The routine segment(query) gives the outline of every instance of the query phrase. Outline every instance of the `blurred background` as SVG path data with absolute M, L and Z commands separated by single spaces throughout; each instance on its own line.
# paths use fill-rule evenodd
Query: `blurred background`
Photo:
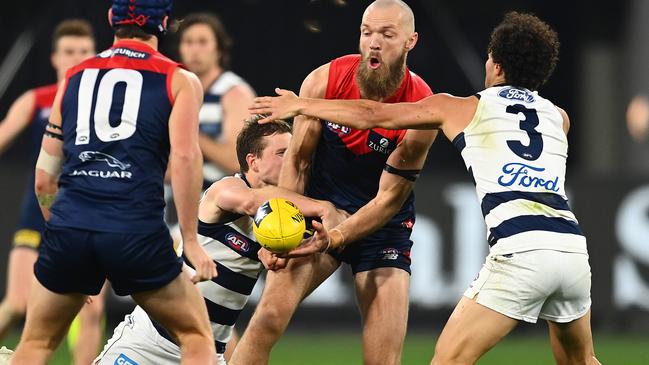
M 532 11 L 558 30 L 562 48 L 556 73 L 539 92 L 566 110 L 571 117 L 567 186 L 571 204 L 588 238 L 593 278 L 593 327 L 601 361 L 616 364 L 649 364 L 649 206 L 649 104 L 645 96 L 649 94 L 649 2 L 641 0 L 620 0 L 615 2 L 506 0 L 492 1 L 405 0 L 414 9 L 419 42 L 408 58 L 409 67 L 427 81 L 434 91 L 468 96 L 483 88 L 485 56 L 490 32 L 508 10 Z M 426 167 L 416 186 L 418 216 L 414 232 L 410 324 L 403 363 L 424 363 L 431 357 L 436 337 L 457 300 L 479 270 L 487 252 L 484 226 L 474 191 L 457 150 L 441 135 L 430 151 Z M 357 52 L 360 18 L 369 1 L 351 0 L 246 0 L 234 1 L 176 0 L 173 16 L 179 19 L 190 12 L 209 11 L 219 15 L 234 40 L 231 69 L 248 81 L 258 95 L 270 95 L 275 86 L 298 90 L 303 78 L 316 67 L 342 55 Z M 50 64 L 51 34 L 57 23 L 66 18 L 84 18 L 93 23 L 98 51 L 112 45 L 112 31 L 106 21 L 110 0 L 23 0 L 2 5 L 0 18 L 0 117 L 5 115 L 11 103 L 27 89 L 55 82 L 56 76 Z M 346 360 L 324 360 L 328 363 L 360 363 L 360 324 L 349 271 L 343 267 L 302 305 L 274 356 L 276 363 L 309 363 L 295 354 L 295 348 L 335 351 L 337 345 L 350 347 Z M 18 216 L 22 194 L 33 166 L 29 166 L 26 137 L 22 137 L 0 159 L 0 184 L 3 196 L 0 212 L 0 293 L 4 293 L 6 260 Z M 549 346 L 545 337 L 545 324 L 518 328 L 505 345 L 492 351 L 503 359 L 487 357 L 482 363 L 504 364 L 518 350 L 535 358 L 515 364 L 552 363 Z M 108 332 L 132 307 L 131 301 L 111 295 L 107 304 Z M 172 33 L 162 42 L 161 51 L 177 60 L 177 41 Z M 254 297 L 240 324 L 242 330 L 255 304 Z M 258 297 L 263 282 L 259 283 L 254 294 Z

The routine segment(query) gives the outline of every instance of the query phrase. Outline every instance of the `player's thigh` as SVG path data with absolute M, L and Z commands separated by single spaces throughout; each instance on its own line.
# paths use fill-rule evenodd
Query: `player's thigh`
M 448 361 L 458 361 L 462 363 L 473 363 L 512 330 L 516 326 L 517 321 L 482 305 L 467 297 L 462 297 L 449 318 L 436 344 L 435 354 L 432 364 L 443 364 Z
M 33 277 L 34 264 L 38 257 L 38 252 L 32 248 L 22 247 L 14 247 L 10 253 L 8 262 L 7 279 L 7 287 L 6 300 L 11 304 L 14 309 L 24 311 L 29 294 Z
M 336 259 L 326 254 L 317 254 L 306 257 L 294 258 L 289 260 L 286 268 L 280 270 L 267 272 L 263 293 L 258 307 L 264 308 L 267 305 L 274 307 L 280 305 L 283 307 L 296 307 L 307 296 L 312 292 L 338 268 L 340 264 Z
M 381 321 L 384 325 L 394 329 L 405 325 L 407 318 L 409 298 L 409 291 L 410 275 L 405 271 L 399 268 L 389 267 L 382 267 L 371 270 L 359 272 L 354 276 L 356 294 L 362 316 L 365 321 Z M 384 316 L 385 313 L 390 313 L 390 316 Z
M 42 346 L 54 349 L 58 345 L 65 334 L 70 324 L 83 305 L 86 299 L 85 295 L 76 293 L 68 294 L 60 294 L 49 290 L 36 280 L 33 280 L 28 303 L 26 322 L 20 342 L 37 342 Z
M 93 296 L 91 302 L 84 305 L 80 312 L 81 325 L 92 324 L 97 325 L 101 321 L 104 312 L 106 292 L 108 291 L 108 285 L 106 281 L 103 286 L 100 292 L 97 296 Z
M 197 334 L 211 337 L 208 315 L 204 300 L 197 288 L 191 282 L 190 278 L 186 274 L 181 272 L 176 278 L 161 288 L 144 292 L 135 293 L 132 296 L 136 303 L 140 305 L 152 318 L 160 323 L 164 328 L 168 330 L 182 342 L 182 336 L 185 335 Z
M 594 355 L 594 350 L 590 320 L 591 314 L 590 309 L 585 315 L 578 319 L 567 323 L 561 323 L 548 321 L 550 341 L 554 354 L 558 364 L 569 364 L 581 360 L 589 361 Z

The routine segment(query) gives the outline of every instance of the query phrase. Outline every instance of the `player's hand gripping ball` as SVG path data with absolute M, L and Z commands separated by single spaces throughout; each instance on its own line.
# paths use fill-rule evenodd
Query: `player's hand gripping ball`
M 274 198 L 262 204 L 258 209 L 254 218 L 253 225 L 253 230 L 258 242 L 264 247 L 269 250 L 276 253 L 283 253 L 291 250 L 297 247 L 303 238 L 306 228 L 305 218 L 303 214 L 296 205 L 289 201 L 281 198 Z

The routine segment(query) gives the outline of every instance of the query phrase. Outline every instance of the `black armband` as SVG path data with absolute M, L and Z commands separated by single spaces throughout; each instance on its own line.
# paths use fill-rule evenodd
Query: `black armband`
M 386 164 L 383 170 L 389 173 L 397 175 L 402 177 L 408 180 L 413 182 L 416 181 L 420 174 L 421 170 L 410 170 L 398 169 L 388 164 Z
M 63 135 L 61 134 L 56 133 L 52 132 L 46 130 L 44 133 L 45 136 L 52 138 L 58 139 L 62 141 L 64 140 Z
M 50 122 L 48 122 L 47 127 L 57 130 L 62 130 L 62 128 L 61 127 Z

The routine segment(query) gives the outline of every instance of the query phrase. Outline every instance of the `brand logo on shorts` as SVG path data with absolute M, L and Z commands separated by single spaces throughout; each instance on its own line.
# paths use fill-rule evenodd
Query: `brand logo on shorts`
M 114 363 L 114 365 L 139 365 L 138 363 L 133 360 L 129 358 L 126 355 L 122 354 L 121 353 Z
M 228 233 L 225 237 L 226 240 L 232 248 L 233 248 L 240 251 L 247 252 L 249 251 L 249 244 L 245 238 L 237 234 L 233 233 Z
M 380 257 L 382 254 L 382 259 L 385 260 L 394 260 L 398 259 L 399 253 L 398 249 L 392 248 L 385 248 L 387 249 L 382 249 L 379 253 Z

